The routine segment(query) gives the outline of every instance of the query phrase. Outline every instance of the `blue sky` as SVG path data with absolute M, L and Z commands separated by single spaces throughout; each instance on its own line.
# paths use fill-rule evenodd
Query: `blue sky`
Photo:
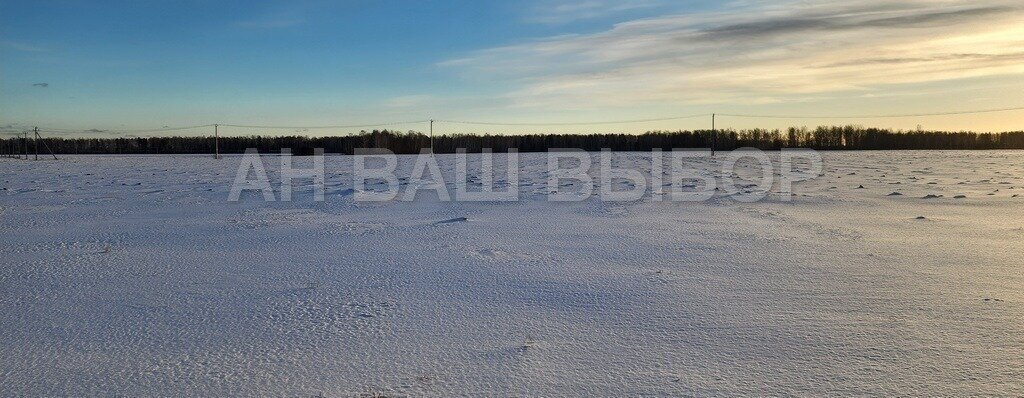
M 0 124 L 37 125 L 65 128 L 138 129 L 212 123 L 310 125 L 363 123 L 434 118 L 521 122 L 631 119 L 711 112 L 774 114 L 888 114 L 1019 106 L 1024 59 L 1020 6 L 1011 1 L 964 2 L 947 0 L 751 1 L 724 2 L 639 0 L 527 1 L 410 1 L 174 2 L 0 1 Z M 924 124 L 929 128 L 1021 129 L 1024 116 L 1010 113 L 946 119 L 864 121 L 869 124 L 902 127 Z M 837 121 L 734 120 L 735 127 L 828 123 Z M 662 126 L 635 125 L 631 129 L 704 127 L 684 123 Z

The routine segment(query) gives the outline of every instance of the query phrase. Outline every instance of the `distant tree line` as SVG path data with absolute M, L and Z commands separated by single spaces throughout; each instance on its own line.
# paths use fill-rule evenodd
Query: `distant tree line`
M 715 147 L 722 150 L 751 147 L 767 150 L 786 148 L 807 148 L 823 150 L 941 150 L 1024 149 L 1024 131 L 997 133 L 920 131 L 898 131 L 850 126 L 833 127 L 795 128 L 784 130 L 755 129 L 737 130 L 656 131 L 639 134 L 595 134 L 449 135 L 434 137 L 434 148 L 436 153 L 453 153 L 460 147 L 472 153 L 488 147 L 499 153 L 515 147 L 521 152 L 536 152 L 559 148 L 574 148 L 596 151 L 606 148 L 619 151 L 646 151 L 658 148 L 668 151 L 677 148 L 711 148 L 713 141 Z M 262 153 L 278 152 L 283 148 L 290 148 L 295 155 L 312 155 L 314 148 L 324 148 L 327 153 L 351 154 L 358 148 L 384 148 L 399 154 L 413 154 L 430 147 L 430 138 L 424 133 L 377 130 L 354 135 L 323 137 L 285 136 L 259 136 L 223 137 L 219 139 L 219 149 L 222 154 L 242 153 L 248 148 L 255 148 Z M 206 154 L 214 152 L 214 137 L 122 137 L 118 138 L 45 138 L 40 145 L 40 153 L 46 153 L 46 146 L 58 154 Z M 22 152 L 25 143 L 18 139 L 0 140 L 0 152 L 7 154 L 13 151 Z M 30 139 L 27 144 L 30 152 L 34 153 L 34 142 Z

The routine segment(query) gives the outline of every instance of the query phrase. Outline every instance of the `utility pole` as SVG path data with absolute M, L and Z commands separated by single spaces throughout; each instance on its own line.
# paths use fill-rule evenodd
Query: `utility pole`
M 433 131 L 434 121 L 432 118 L 430 121 L 430 152 L 432 156 L 434 153 L 434 146 Z
M 39 160 L 39 138 L 38 127 L 34 127 L 33 131 L 34 135 L 34 150 L 35 154 L 34 156 L 34 160 L 37 161 Z
M 219 124 L 214 124 L 215 130 L 215 159 L 220 159 L 219 150 Z
M 712 113 L 712 140 L 711 145 L 712 157 L 714 157 L 715 156 L 717 140 L 717 132 L 715 124 L 716 118 L 716 114 Z
M 40 140 L 44 146 L 49 153 L 53 156 L 54 160 L 59 160 L 55 153 L 52 150 L 38 132 L 38 128 L 35 128 L 36 156 L 36 160 L 38 160 L 38 149 L 39 144 Z

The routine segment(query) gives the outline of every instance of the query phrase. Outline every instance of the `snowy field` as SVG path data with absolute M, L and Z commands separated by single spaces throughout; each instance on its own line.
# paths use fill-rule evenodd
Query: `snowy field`
M 636 202 L 546 202 L 545 154 L 522 154 L 521 200 L 509 203 L 442 202 L 426 191 L 413 202 L 366 203 L 353 201 L 351 156 L 327 157 L 327 200 L 314 203 L 308 181 L 297 182 L 294 202 L 264 202 L 257 192 L 247 192 L 239 203 L 226 200 L 241 159 L 191 156 L 84 156 L 34 162 L 0 159 L 0 395 L 11 396 L 619 396 L 1024 395 L 1024 152 L 825 152 L 823 177 L 798 185 L 791 202 L 773 194 L 758 203 L 736 202 L 727 188 L 702 203 L 659 202 L 649 195 Z M 645 153 L 616 153 L 617 162 L 645 171 Z M 265 158 L 272 181 L 278 178 L 277 158 Z M 440 155 L 442 170 L 452 174 L 452 155 Z M 403 156 L 399 170 L 408 170 L 411 158 Z

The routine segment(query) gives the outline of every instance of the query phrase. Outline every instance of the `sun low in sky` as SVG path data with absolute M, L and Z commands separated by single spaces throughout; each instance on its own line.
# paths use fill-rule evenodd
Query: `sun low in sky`
M 135 129 L 213 123 L 304 125 L 371 123 L 434 118 L 519 123 L 545 123 L 653 118 L 706 113 L 824 116 L 819 119 L 723 119 L 724 126 L 737 128 L 850 123 L 834 116 L 912 114 L 1024 106 L 1024 8 L 1018 0 L 958 1 L 941 0 L 705 1 L 616 0 L 529 1 L 457 1 L 119 2 L 9 1 L 0 3 L 0 125 L 42 125 L 57 128 Z M 1024 112 L 1001 112 L 969 116 L 867 119 L 855 123 L 883 127 L 989 131 L 1024 130 Z M 650 127 L 654 128 L 706 128 L 706 119 Z M 642 130 L 648 125 L 618 127 Z

